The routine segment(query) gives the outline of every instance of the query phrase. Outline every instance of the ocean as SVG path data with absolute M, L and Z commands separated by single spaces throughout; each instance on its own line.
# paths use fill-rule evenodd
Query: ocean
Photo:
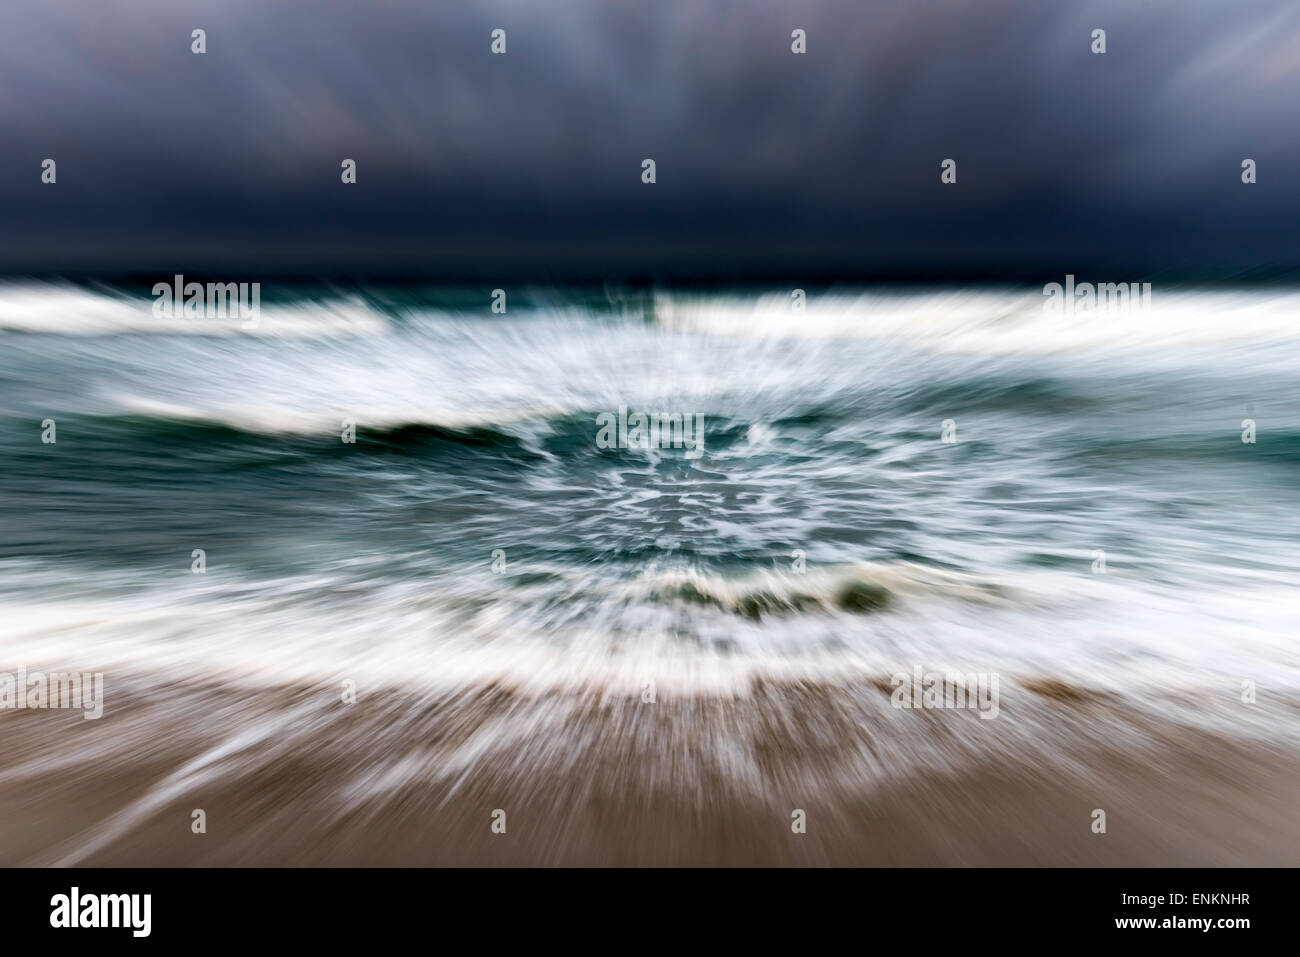
M 1035 697 L 1048 712 L 1084 700 L 1293 753 L 1300 736 L 1297 580 L 1300 575 L 1300 291 L 1273 287 L 1156 289 L 1146 310 L 1047 316 L 1039 287 L 811 289 L 800 312 L 786 289 L 519 288 L 495 314 L 490 290 L 419 286 L 263 287 L 260 321 L 153 316 L 148 287 L 26 282 L 0 288 L 0 669 L 59 667 L 105 672 L 105 722 L 114 716 L 115 682 L 136 706 L 190 684 L 258 694 L 315 687 L 331 703 L 343 688 L 443 703 L 482 688 L 536 702 L 558 694 L 599 702 L 739 701 L 759 688 L 877 687 L 887 721 L 893 676 L 924 671 L 999 675 L 1003 698 Z M 485 724 L 436 761 L 339 772 L 348 792 L 490 773 L 480 763 L 501 738 L 545 750 L 538 711 L 494 711 L 513 733 Z M 697 450 L 670 441 L 597 443 L 600 417 L 640 413 L 702 423 Z M 970 723 L 968 760 L 1007 751 L 1009 733 L 1045 743 L 1042 721 L 1004 707 L 1000 720 Z M 903 750 L 876 752 L 858 783 L 958 760 L 953 748 L 925 751 L 919 731 L 902 730 Z M 307 737 L 315 717 L 268 718 L 248 709 L 228 733 Z M 742 776 L 733 738 L 715 728 L 714 771 Z M 154 717 L 132 726 L 139 748 L 159 731 Z M 666 750 L 698 757 L 699 741 Z M 9 776 L 48 767 L 49 754 Z

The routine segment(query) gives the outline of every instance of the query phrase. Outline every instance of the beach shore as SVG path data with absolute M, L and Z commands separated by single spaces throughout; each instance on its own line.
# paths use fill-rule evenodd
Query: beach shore
M 1005 688 L 999 718 L 985 722 L 973 711 L 893 709 L 887 681 L 757 681 L 735 696 L 662 694 L 652 703 L 582 688 L 535 693 L 493 684 L 434 693 L 362 688 L 355 704 L 345 704 L 335 685 L 251 689 L 230 683 L 163 683 L 140 675 L 113 680 L 103 719 L 88 722 L 76 711 L 0 711 L 5 746 L 0 772 L 0 865 L 399 865 L 723 866 L 766 865 L 1295 865 L 1300 862 L 1300 754 L 1257 735 L 1232 735 L 1140 710 L 1111 695 L 1049 681 L 1024 680 Z M 1092 831 L 1096 808 L 1106 812 L 1106 834 Z M 192 832 L 195 809 L 204 811 L 207 833 Z M 792 831 L 795 811 L 806 812 L 806 834 Z M 1261 700 L 1257 708 L 1289 708 L 1287 702 Z M 492 827 L 504 811 L 505 834 Z

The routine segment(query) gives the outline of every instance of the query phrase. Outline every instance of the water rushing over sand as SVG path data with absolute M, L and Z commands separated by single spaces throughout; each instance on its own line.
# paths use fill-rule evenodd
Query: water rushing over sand
M 0 814 L 33 825 L 0 841 L 0 862 L 215 862 L 966 863 L 1296 863 L 1296 822 L 1283 797 L 1296 781 L 1300 678 L 1295 591 L 1300 554 L 1297 295 L 1289 292 L 1174 292 L 1141 313 L 1051 320 L 1037 291 L 826 294 L 793 317 L 782 295 L 536 293 L 496 317 L 473 294 L 390 288 L 268 297 L 257 329 L 155 318 L 140 291 L 22 286 L 0 295 L 0 665 L 105 672 L 105 718 L 77 729 L 67 713 L 0 712 L 11 748 L 0 774 Z M 916 668 L 1002 676 L 999 716 L 892 708 L 890 676 Z M 702 416 L 704 451 L 597 446 L 597 417 L 622 407 Z M 1129 829 L 1109 846 L 1088 831 L 1088 814 L 1109 796 Z M 222 839 L 189 838 L 189 809 L 219 807 Z M 490 811 L 518 808 L 509 842 L 491 842 Z M 818 825 L 792 844 L 788 819 L 798 807 Z M 1158 813 L 1182 788 L 1185 816 Z M 45 419 L 57 422 L 57 443 L 40 442 Z

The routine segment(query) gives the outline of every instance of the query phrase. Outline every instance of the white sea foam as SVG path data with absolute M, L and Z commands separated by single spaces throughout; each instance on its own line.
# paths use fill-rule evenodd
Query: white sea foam
M 756 292 L 752 295 L 660 293 L 654 297 L 653 316 L 662 329 L 705 335 L 818 338 L 897 338 L 940 350 L 963 352 L 1057 352 L 1196 347 L 1221 343 L 1300 339 L 1300 327 L 1292 320 L 1300 310 L 1300 292 L 1282 289 L 1213 291 L 1156 284 L 1149 308 L 1082 311 L 1060 317 L 1044 313 L 1044 297 L 1038 289 L 955 288 L 940 292 L 914 292 L 903 290 L 836 291 L 808 296 L 805 311 L 793 312 L 788 292 Z M 305 338 L 393 334 L 390 318 L 350 293 L 262 306 L 262 321 L 248 329 L 235 320 L 154 316 L 151 298 L 63 283 L 11 282 L 0 286 L 0 329 L 62 335 L 144 334 Z M 586 310 L 561 303 L 543 304 L 525 311 L 558 319 L 589 316 Z M 400 311 L 417 318 L 454 318 L 457 314 L 412 304 Z M 640 304 L 628 303 L 627 315 L 640 317 Z
M 1300 325 L 1293 320 L 1300 311 L 1300 293 L 1274 291 L 1252 292 L 1235 291 L 1211 292 L 1175 288 L 1165 291 L 1157 284 L 1149 309 L 1079 311 L 1072 315 L 1055 316 L 1044 313 L 1044 297 L 1037 291 L 991 291 L 960 289 L 939 293 L 876 292 L 811 295 L 803 312 L 792 311 L 789 293 L 770 293 L 752 298 L 663 295 L 656 302 L 655 317 L 665 328 L 702 334 L 751 337 L 845 338 L 897 339 L 933 350 L 966 353 L 1045 353 L 1205 347 L 1225 343 L 1300 339 Z
M 530 694 L 596 688 L 614 695 L 637 695 L 649 681 L 663 694 L 741 694 L 752 680 L 866 681 L 924 664 L 927 669 L 998 672 L 1010 683 L 1045 678 L 1112 693 L 1192 716 L 1233 712 L 1242 677 L 1253 677 L 1269 694 L 1300 691 L 1300 659 L 1290 637 L 1297 622 L 1289 588 L 1262 585 L 1199 596 L 1058 572 L 1032 571 L 981 579 L 904 562 L 817 570 L 811 577 L 767 572 L 738 577 L 669 571 L 621 582 L 581 569 L 552 568 L 558 583 L 523 587 L 496 576 L 432 574 L 423 580 L 375 581 L 363 589 L 342 573 L 264 580 L 221 577 L 131 588 L 129 576 L 101 576 L 69 589 L 65 569 L 11 564 L 5 569 L 10 586 L 0 600 L 0 662 L 104 670 L 111 696 L 113 674 L 166 676 L 171 681 L 217 681 L 249 686 L 336 685 L 344 679 L 417 693 L 496 684 Z M 892 599 L 880 609 L 845 608 L 837 599 L 846 585 L 879 585 Z M 543 598 L 565 594 L 591 608 L 583 617 L 557 613 Z M 787 599 L 759 603 L 760 615 L 746 613 L 746 598 L 759 595 Z M 807 606 L 791 599 L 802 594 L 817 599 Z M 683 600 L 683 584 L 699 593 Z
M 256 324 L 231 318 L 154 315 L 152 298 L 128 295 L 114 290 L 97 290 L 67 283 L 0 283 L 0 330 L 71 336 L 138 335 L 199 336 L 222 336 L 264 338 L 320 338 L 371 335 L 383 332 L 387 324 L 382 316 L 369 309 L 358 297 L 348 296 L 285 305 L 263 304 Z

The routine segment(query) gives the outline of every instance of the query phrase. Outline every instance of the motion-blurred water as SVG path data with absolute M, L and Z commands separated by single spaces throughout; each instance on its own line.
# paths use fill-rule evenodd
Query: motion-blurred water
M 513 295 L 507 315 L 491 315 L 486 294 L 442 289 L 264 290 L 261 323 L 154 318 L 145 291 L 24 284 L 0 290 L 0 648 L 3 663 L 195 673 L 269 682 L 364 675 L 415 688 L 486 679 L 540 685 L 724 687 L 759 674 L 826 675 L 949 667 L 1051 679 L 1147 695 L 1218 721 L 1216 709 L 1181 691 L 1210 689 L 1233 703 L 1244 679 L 1284 692 L 1300 689 L 1296 588 L 1300 562 L 1300 328 L 1294 323 L 1300 296 L 1286 291 L 1159 291 L 1149 312 L 1046 317 L 1040 290 L 824 293 L 793 313 L 788 293 L 636 294 L 587 289 Z M 597 415 L 619 410 L 704 415 L 704 451 L 597 448 Z M 56 420 L 57 443 L 41 444 L 42 420 Z M 192 573 L 193 549 L 206 551 L 206 574 Z M 1244 419 L 1256 421 L 1257 442 L 1242 442 Z M 340 441 L 347 419 L 357 423 L 356 444 Z M 940 441 L 949 418 L 958 441 Z

